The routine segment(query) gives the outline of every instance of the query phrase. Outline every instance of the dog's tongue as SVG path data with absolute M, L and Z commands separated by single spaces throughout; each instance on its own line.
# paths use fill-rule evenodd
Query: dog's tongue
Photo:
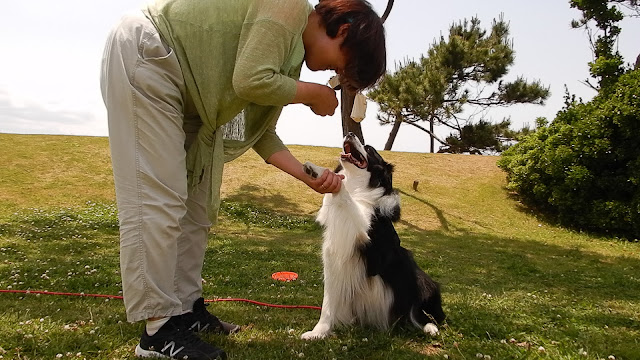
M 341 158 L 344 160 L 351 161 L 352 156 L 351 155 L 350 143 L 344 143 L 343 148 L 344 150 L 342 154 L 341 153 Z

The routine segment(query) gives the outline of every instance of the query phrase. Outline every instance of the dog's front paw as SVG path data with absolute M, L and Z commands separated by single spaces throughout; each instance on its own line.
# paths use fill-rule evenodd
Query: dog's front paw
M 303 164 L 303 168 L 304 172 L 313 178 L 316 179 L 324 172 L 324 168 L 318 166 L 310 162 L 306 162 Z
M 301 339 L 304 340 L 320 340 L 325 338 L 330 335 L 330 332 L 317 331 L 313 330 L 314 331 L 308 331 L 301 335 Z
M 437 336 L 439 333 L 439 331 L 436 325 L 432 323 L 429 323 L 425 325 L 423 329 L 424 333 L 425 333 L 432 336 Z

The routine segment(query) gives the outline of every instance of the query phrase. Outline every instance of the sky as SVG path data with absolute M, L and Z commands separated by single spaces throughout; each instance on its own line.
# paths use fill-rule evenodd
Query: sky
M 106 112 L 100 93 L 99 78 L 103 48 L 108 32 L 124 13 L 142 7 L 147 1 L 133 0 L 32 0 L 7 2 L 0 13 L 0 37 L 2 44 L 0 59 L 0 133 L 108 136 Z M 552 120 L 564 104 L 565 84 L 571 93 L 588 100 L 596 93 L 581 82 L 589 77 L 587 63 L 593 59 L 587 35 L 583 30 L 570 29 L 570 21 L 580 17 L 580 12 L 570 8 L 568 0 L 545 0 L 533 1 L 511 0 L 467 0 L 449 1 L 397 0 L 386 24 L 388 71 L 394 71 L 398 62 L 419 58 L 438 37 L 447 35 L 451 23 L 477 16 L 484 28 L 489 28 L 493 19 L 502 15 L 509 24 L 515 51 L 515 62 L 505 80 L 513 80 L 520 76 L 532 81 L 539 80 L 551 89 L 551 95 L 544 106 L 520 105 L 488 111 L 485 115 L 487 120 L 498 121 L 510 116 L 514 130 L 533 123 L 538 116 Z M 292 144 L 340 147 L 343 138 L 339 111 L 332 117 L 318 117 L 303 105 L 290 105 L 285 108 L 278 123 L 277 132 L 286 144 Z M 629 19 L 622 22 L 622 33 L 619 40 L 619 51 L 628 63 L 634 62 L 640 51 L 640 19 Z M 366 119 L 361 122 L 366 143 L 379 149 L 383 148 L 392 127 L 378 125 L 376 104 L 369 101 Z M 427 152 L 429 141 L 425 133 L 410 126 L 400 128 L 393 151 Z M 329 72 L 311 72 L 304 67 L 300 80 L 325 83 L 333 74 Z M 381 14 L 385 9 L 387 0 L 369 0 L 373 7 Z M 444 138 L 450 131 L 439 128 L 436 132 Z M 310 0 L 313 6 L 318 0 Z

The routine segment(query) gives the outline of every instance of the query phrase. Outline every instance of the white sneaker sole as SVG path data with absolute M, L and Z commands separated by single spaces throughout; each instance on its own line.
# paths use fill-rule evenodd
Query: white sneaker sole
M 135 351 L 135 355 L 136 357 L 149 358 L 155 358 L 170 359 L 170 357 L 164 355 L 154 351 L 146 350 L 142 349 L 139 344 L 136 347 Z

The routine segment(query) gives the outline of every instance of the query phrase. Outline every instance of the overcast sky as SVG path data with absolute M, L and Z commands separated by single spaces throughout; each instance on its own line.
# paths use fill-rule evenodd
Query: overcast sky
M 99 72 L 104 43 L 109 30 L 123 13 L 140 7 L 147 1 L 133 0 L 31 0 L 6 2 L 0 15 L 0 37 L 2 41 L 2 52 L 0 56 L 0 132 L 107 136 L 106 114 L 99 90 Z M 486 116 L 496 122 L 509 115 L 515 129 L 532 123 L 536 117 L 543 116 L 551 120 L 563 104 L 564 86 L 568 86 L 570 92 L 589 100 L 595 93 L 580 82 L 588 78 L 587 62 L 592 59 L 587 36 L 583 31 L 570 29 L 570 20 L 579 18 L 580 12 L 570 8 L 568 0 L 545 0 L 533 1 L 511 0 L 465 0 L 451 1 L 397 0 L 386 26 L 389 70 L 394 71 L 396 62 L 420 57 L 440 35 L 447 35 L 450 24 L 466 18 L 479 17 L 483 27 L 488 28 L 492 20 L 502 14 L 509 23 L 516 53 L 515 63 L 506 79 L 512 80 L 519 76 L 540 81 L 551 88 L 552 95 L 545 106 L 517 106 L 490 112 Z M 340 147 L 342 135 L 339 116 L 321 118 L 316 116 L 303 105 L 287 106 L 279 122 L 277 131 L 285 143 Z M 640 19 L 623 21 L 619 49 L 627 62 L 633 62 L 640 51 Z M 412 127 L 402 127 L 392 150 L 419 152 L 429 151 L 426 134 Z M 370 101 L 366 119 L 362 123 L 366 142 L 381 150 L 391 127 L 380 127 L 376 118 L 377 107 Z M 329 72 L 312 73 L 303 67 L 302 80 L 324 83 L 332 76 Z M 386 0 L 370 0 L 371 4 L 381 13 L 386 6 Z

